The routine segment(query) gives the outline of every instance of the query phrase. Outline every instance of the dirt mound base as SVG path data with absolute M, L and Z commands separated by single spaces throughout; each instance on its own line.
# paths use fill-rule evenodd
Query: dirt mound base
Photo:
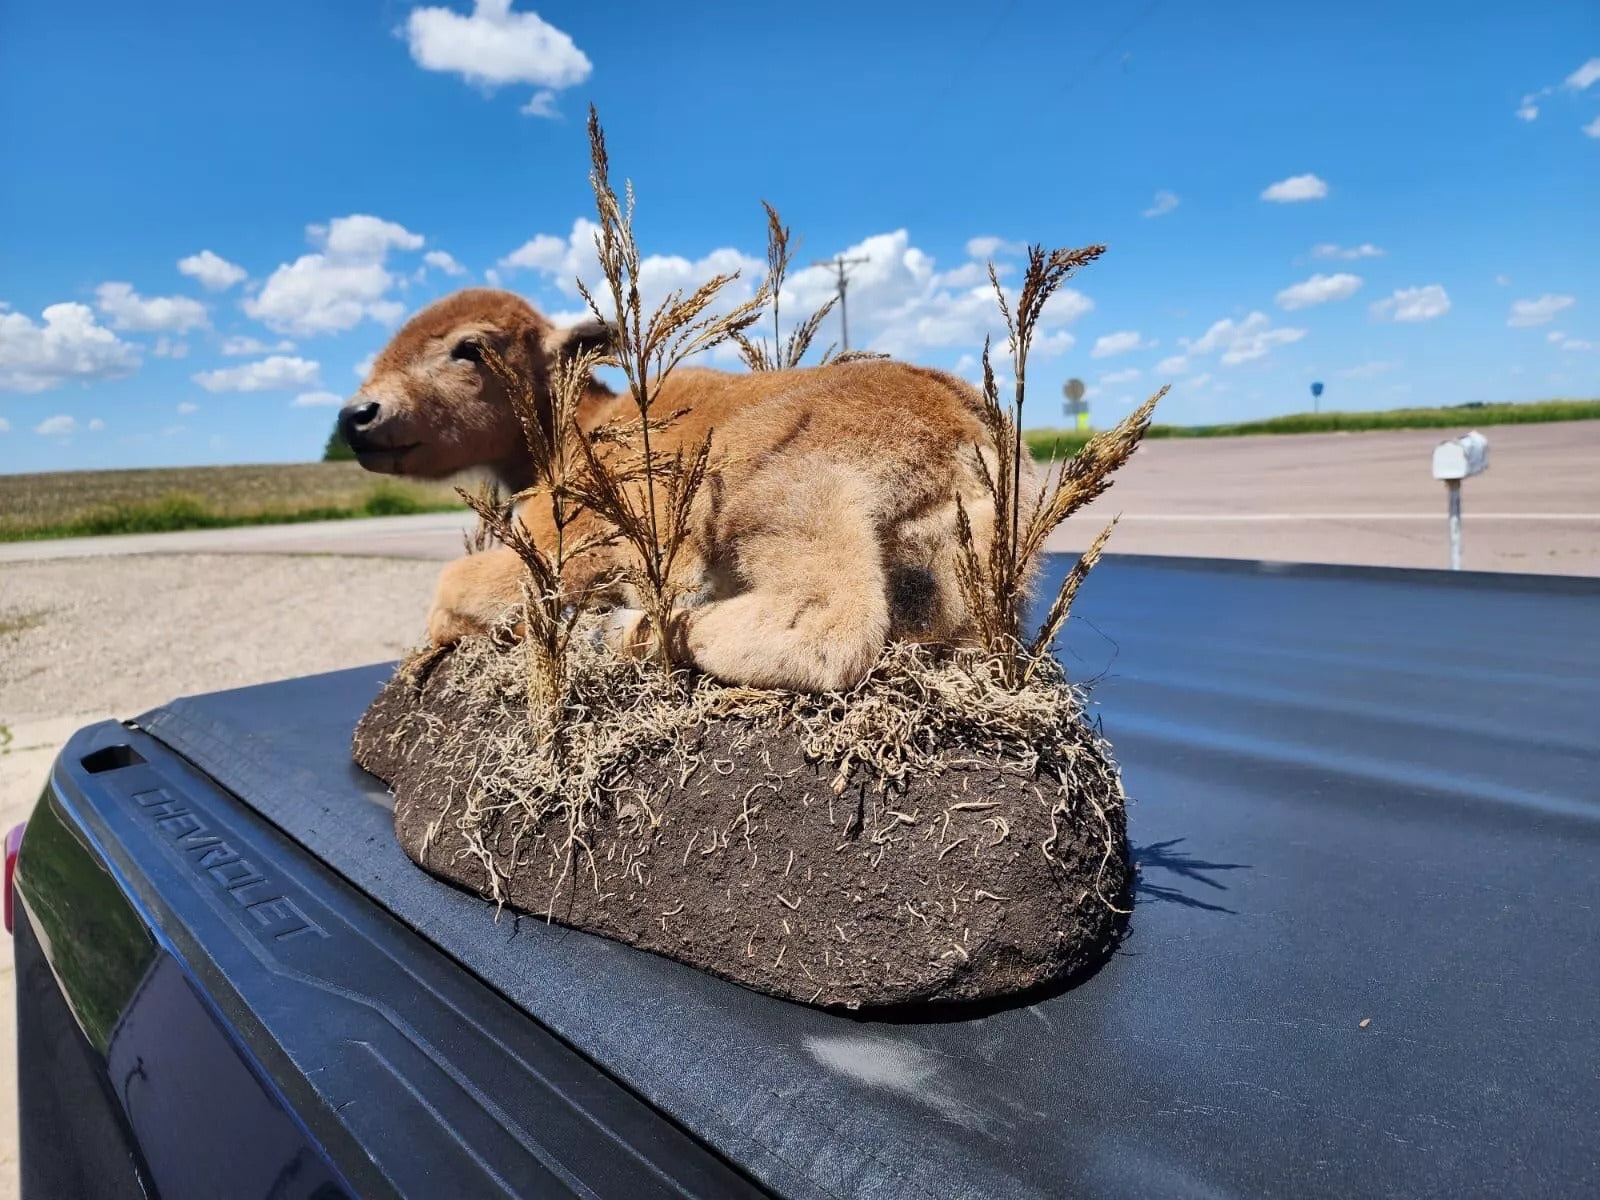
M 852 1007 L 1001 998 L 1070 976 L 1097 961 L 1114 941 L 1129 878 L 1123 798 L 1114 769 L 1071 696 L 1070 757 L 974 753 L 967 745 L 920 755 L 887 790 L 877 773 L 817 759 L 814 730 L 770 702 L 752 706 L 753 716 L 723 713 L 677 729 L 672 745 L 633 744 L 602 771 L 606 803 L 587 813 L 503 795 L 505 761 L 531 745 L 526 709 L 483 668 L 516 655 L 479 645 L 397 673 L 364 716 L 354 736 L 354 758 L 394 789 L 397 836 L 408 855 L 433 874 L 522 911 L 671 957 L 752 988 L 806 1004 Z M 881 704 L 870 680 L 861 694 Z

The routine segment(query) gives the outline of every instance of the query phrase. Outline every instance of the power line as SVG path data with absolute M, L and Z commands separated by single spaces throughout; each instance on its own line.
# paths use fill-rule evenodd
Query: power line
M 836 286 L 841 320 L 841 333 L 842 349 L 847 352 L 849 348 L 846 296 L 848 282 L 847 267 L 866 263 L 871 260 L 865 256 L 847 258 L 841 255 L 829 260 L 820 260 L 812 265 L 829 267 L 835 271 L 837 282 Z

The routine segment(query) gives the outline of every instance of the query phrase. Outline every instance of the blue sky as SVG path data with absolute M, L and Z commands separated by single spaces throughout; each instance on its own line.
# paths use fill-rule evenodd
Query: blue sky
M 1062 380 L 1081 376 L 1102 423 L 1165 381 L 1175 385 L 1160 418 L 1183 423 L 1247 418 L 1307 408 L 1309 381 L 1325 381 L 1324 405 L 1351 408 L 1600 394 L 1600 9 L 1591 3 L 1286 5 L 1172 0 L 1103 5 L 813 2 L 789 6 L 573 5 L 480 0 L 152 4 L 13 0 L 0 22 L 0 472 L 314 458 L 361 365 L 408 311 L 488 274 L 553 313 L 577 311 L 571 279 L 587 267 L 586 103 L 600 106 L 616 171 L 637 183 L 640 237 L 657 290 L 736 264 L 759 276 L 765 197 L 806 241 L 799 258 L 866 253 L 851 292 L 852 342 L 970 374 L 994 306 L 975 291 L 980 259 L 1013 262 L 1020 242 L 1111 246 L 1046 315 L 1027 423 L 1058 423 Z M 792 311 L 827 294 L 820 271 L 796 275 Z

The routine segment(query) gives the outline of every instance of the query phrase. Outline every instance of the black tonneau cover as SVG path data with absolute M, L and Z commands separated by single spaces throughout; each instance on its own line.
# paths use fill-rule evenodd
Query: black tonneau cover
M 396 848 L 384 789 L 349 763 L 349 732 L 388 671 L 376 667 L 181 700 L 138 720 L 384 906 L 775 1191 L 796 1197 L 1577 1195 L 1600 1187 L 1600 581 L 1113 557 L 1086 587 L 1065 650 L 1123 761 L 1140 882 L 1129 940 L 1101 971 L 1076 988 L 1023 1007 L 939 1022 L 857 1020 L 777 1001 L 613 942 L 505 915 L 422 874 Z

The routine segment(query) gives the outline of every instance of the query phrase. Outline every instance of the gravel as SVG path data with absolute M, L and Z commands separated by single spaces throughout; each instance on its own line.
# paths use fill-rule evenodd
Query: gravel
M 439 570 L 438 563 L 370 558 L 227 555 L 147 556 L 12 564 L 0 568 L 0 724 L 12 726 L 76 713 L 130 716 L 174 697 L 396 658 L 422 637 L 429 598 Z

